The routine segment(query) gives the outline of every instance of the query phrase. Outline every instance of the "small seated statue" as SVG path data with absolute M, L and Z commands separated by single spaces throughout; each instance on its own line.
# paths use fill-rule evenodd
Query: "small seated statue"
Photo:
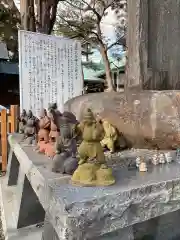
M 40 116 L 39 127 L 40 129 L 38 133 L 38 141 L 45 141 L 43 142 L 48 143 L 49 141 L 50 126 L 51 124 L 50 118 L 47 116 L 47 112 L 46 109 L 42 109 Z
M 55 148 L 56 150 L 56 154 L 53 159 L 52 166 L 52 171 L 55 172 L 72 175 L 77 168 L 78 166 L 78 162 L 76 156 L 77 149 L 76 144 L 74 126 L 75 126 L 72 122 L 71 124 L 71 120 L 66 112 L 65 111 L 59 120 L 59 124 L 58 125 L 60 129 L 60 135 L 56 140 Z
M 106 119 L 102 119 L 102 125 L 104 129 L 105 135 L 102 141 L 101 140 L 101 144 L 103 148 L 107 147 L 110 152 L 113 153 L 115 152 L 115 145 L 118 138 L 118 133 L 115 127 L 112 126 Z
M 51 158 L 55 155 L 55 147 L 54 147 L 56 140 L 59 136 L 60 135 L 60 131 L 57 124 L 58 122 L 58 120 L 62 115 L 59 111 L 54 108 L 49 106 L 49 112 L 50 126 L 49 141 L 50 142 L 46 144 L 45 151 L 45 155 Z
M 83 186 L 106 186 L 114 184 L 115 180 L 112 174 L 112 170 L 106 166 L 105 162 L 105 158 L 102 146 L 101 147 L 101 142 L 104 137 L 104 131 L 102 125 L 96 121 L 91 109 L 86 109 L 88 110 L 84 113 L 83 120 L 77 127 L 77 131 L 81 132 L 83 140 L 79 147 L 78 152 L 80 159 L 78 163 L 79 165 L 72 177 L 72 184 Z
M 27 122 L 27 114 L 25 109 L 24 108 L 21 114 L 19 118 L 18 116 L 18 119 L 17 119 L 19 123 L 19 132 L 20 134 L 24 134 L 25 127 Z
M 26 126 L 24 130 L 24 141 L 25 139 L 28 145 L 34 144 L 33 143 L 34 141 L 35 143 L 37 131 L 37 124 L 38 120 L 35 116 L 34 117 L 32 112 L 30 109 L 27 115 L 27 122 Z

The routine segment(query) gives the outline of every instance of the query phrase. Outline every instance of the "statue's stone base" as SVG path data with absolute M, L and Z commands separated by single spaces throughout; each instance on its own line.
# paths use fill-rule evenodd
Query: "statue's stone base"
M 51 157 L 55 156 L 55 150 L 54 143 L 47 143 L 45 149 L 45 154 L 47 157 Z
M 11 148 L 8 163 L 8 171 L 6 176 L 7 182 L 1 181 L 1 187 L 4 183 L 7 189 L 1 191 L 2 194 L 14 188 L 15 190 L 14 196 L 11 200 L 15 217 L 8 216 L 13 219 L 14 224 L 8 229 L 11 232 L 27 226 L 40 223 L 44 221 L 43 236 L 42 240 L 142 240 L 146 235 L 146 239 L 161 240 L 174 240 L 174 238 L 180 239 L 180 232 L 178 224 L 180 221 L 180 164 L 176 162 L 157 166 L 149 166 L 147 173 L 140 174 L 137 170 L 128 170 L 127 165 L 122 165 L 117 163 L 113 165 L 113 169 L 116 179 L 116 183 L 109 187 L 77 187 L 70 184 L 70 176 L 52 173 L 49 168 L 50 161 L 46 156 L 36 153 L 32 147 L 23 147 L 18 141 L 18 135 L 9 136 L 9 141 Z M 3 202 L 9 202 L 7 193 L 6 198 Z M 14 240 L 17 238 L 10 238 L 9 239 Z

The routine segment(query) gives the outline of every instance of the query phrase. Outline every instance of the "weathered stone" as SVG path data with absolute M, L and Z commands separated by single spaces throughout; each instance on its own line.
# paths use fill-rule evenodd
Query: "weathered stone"
M 45 230 L 43 237 L 48 240 L 56 239 L 63 240 L 94 240 L 109 239 L 134 240 L 133 232 L 139 228 L 139 236 L 144 236 L 143 230 L 140 233 L 141 224 L 146 221 L 157 217 L 162 216 L 158 222 L 158 232 L 154 233 L 151 229 L 147 234 L 155 234 L 161 238 L 154 238 L 169 240 L 168 238 L 164 238 L 165 234 L 160 233 L 162 230 L 169 231 L 169 237 L 175 237 L 174 233 L 171 234 L 171 226 L 173 226 L 173 219 L 180 219 L 178 214 L 174 215 L 173 212 L 180 210 L 180 164 L 174 161 L 173 163 L 164 165 L 152 166 L 148 166 L 148 172 L 140 174 L 137 170 L 129 171 L 125 165 L 121 166 L 114 163 L 113 169 L 116 180 L 116 184 L 110 187 L 79 187 L 70 185 L 70 176 L 52 173 L 49 168 L 50 162 L 44 155 L 37 154 L 31 147 L 24 147 L 18 143 L 18 135 L 13 135 L 9 137 L 10 145 L 15 154 L 20 165 L 20 169 L 18 179 L 18 185 L 21 189 L 21 194 L 18 202 L 21 202 L 22 210 L 18 215 L 22 222 L 18 222 L 18 227 L 25 223 L 32 223 L 32 216 L 36 214 L 32 205 L 35 201 L 31 198 L 30 202 L 25 202 L 29 197 L 27 193 L 29 187 L 23 183 L 29 182 L 38 198 L 46 213 Z M 163 215 L 168 213 L 172 213 L 171 217 L 165 219 Z M 168 222 L 169 228 L 164 229 Z M 28 219 L 24 213 L 29 213 Z M 35 223 L 39 220 L 34 217 Z M 53 233 L 48 236 L 47 233 Z M 123 157 L 127 157 L 125 153 Z
M 179 188 L 180 179 L 176 177 L 180 172 L 180 165 L 175 163 L 173 164 L 160 167 L 155 167 L 148 172 L 142 175 L 126 171 L 127 169 L 117 170 L 116 174 L 117 184 L 111 187 L 105 188 L 83 188 L 73 187 L 66 184 L 63 186 L 55 185 L 51 185 L 52 191 L 55 198 L 51 199 L 50 206 L 47 213 L 49 215 L 50 221 L 53 225 L 60 238 L 65 239 L 74 239 L 73 236 L 78 237 L 75 239 L 93 239 L 98 236 L 113 232 L 134 224 L 139 223 L 158 216 L 180 209 L 180 186 Z
M 122 93 L 108 93 L 106 92 L 102 93 L 90 94 L 77 97 L 66 102 L 65 107 L 66 111 L 72 111 L 76 116 L 78 120 L 81 120 L 84 110 L 91 108 L 93 112 L 101 117 L 105 118 L 121 132 L 129 142 L 129 145 L 137 148 L 152 148 L 169 149 L 176 148 L 179 143 L 180 145 L 180 136 L 179 132 L 180 126 L 179 118 L 180 106 L 180 91 L 145 91 L 141 92 L 131 92 L 127 97 Z

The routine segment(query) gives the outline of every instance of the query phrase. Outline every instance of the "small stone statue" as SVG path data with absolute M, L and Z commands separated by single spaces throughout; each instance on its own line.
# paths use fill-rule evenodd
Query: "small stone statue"
M 69 118 L 69 114 L 65 111 L 62 116 L 62 117 L 59 118 L 58 124 L 60 131 L 60 135 L 56 140 L 55 148 L 56 150 L 56 154 L 53 159 L 52 167 L 52 171 L 54 172 L 58 172 L 64 174 L 68 174 L 72 175 L 77 168 L 78 166 L 78 162 L 76 156 L 77 149 L 76 144 L 74 127 L 75 125 L 71 123 L 71 119 Z
M 159 164 L 159 160 L 158 153 L 157 151 L 152 157 L 152 164 L 154 165 L 158 165 Z
M 171 163 L 173 160 L 170 152 L 168 152 L 164 154 L 165 156 L 166 161 L 167 163 Z
M 113 127 L 106 119 L 102 119 L 102 125 L 104 129 L 105 135 L 102 141 L 101 142 L 102 148 L 107 147 L 110 151 L 112 154 L 115 150 L 115 144 L 118 138 L 118 134 L 116 128 Z
M 24 141 L 25 139 L 28 145 L 34 144 L 32 143 L 36 140 L 37 128 L 37 124 L 38 120 L 35 116 L 34 117 L 32 112 L 30 109 L 27 115 L 27 122 L 26 126 L 24 130 Z
M 104 137 L 104 131 L 102 125 L 96 121 L 94 116 L 91 110 L 87 109 L 83 117 L 83 121 L 77 126 L 77 130 L 81 133 L 83 140 L 79 147 L 78 152 L 80 158 L 78 167 L 74 173 L 72 177 L 72 183 L 77 185 L 84 186 L 89 186 L 100 185 L 105 186 L 114 184 L 115 180 L 112 174 L 112 169 L 108 168 L 105 164 L 105 158 L 102 146 L 101 147 L 101 142 Z
M 177 148 L 176 153 L 176 161 L 180 163 L 180 148 Z
M 62 114 L 58 111 L 56 111 L 53 107 L 49 107 L 49 109 L 48 116 L 50 120 L 50 126 L 49 141 L 46 145 L 45 143 L 45 149 L 43 149 L 41 150 L 45 152 L 45 155 L 51 158 L 55 156 L 55 147 L 54 147 L 56 140 L 59 136 L 60 135 L 60 131 L 57 125 L 58 121 L 58 119 Z
M 51 124 L 50 118 L 47 116 L 47 112 L 46 109 L 42 109 L 40 116 L 39 127 L 40 129 L 38 133 L 38 141 L 45 141 L 43 142 L 48 143 L 49 141 L 50 126 Z
M 139 166 L 139 171 L 142 172 L 147 172 L 147 165 L 145 161 L 143 161 L 145 160 L 141 158 L 141 162 Z
M 159 156 L 159 163 L 161 164 L 165 164 L 166 162 L 165 157 L 163 153 L 160 153 Z
M 24 108 L 20 116 L 20 118 L 19 116 L 17 120 L 19 121 L 19 132 L 20 134 L 24 134 L 24 130 L 27 122 L 27 114 L 25 109 Z
M 136 160 L 136 167 L 139 168 L 141 162 L 141 158 L 139 157 L 137 157 Z

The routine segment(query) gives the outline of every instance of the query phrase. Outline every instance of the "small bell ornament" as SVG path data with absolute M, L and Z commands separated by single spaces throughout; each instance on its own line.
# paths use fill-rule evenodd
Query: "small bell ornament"
M 160 153 L 159 156 L 159 163 L 164 164 L 166 163 L 165 157 L 163 153 Z
M 166 152 L 168 153 L 165 153 L 165 158 L 167 163 L 171 163 L 173 160 L 170 152 Z

